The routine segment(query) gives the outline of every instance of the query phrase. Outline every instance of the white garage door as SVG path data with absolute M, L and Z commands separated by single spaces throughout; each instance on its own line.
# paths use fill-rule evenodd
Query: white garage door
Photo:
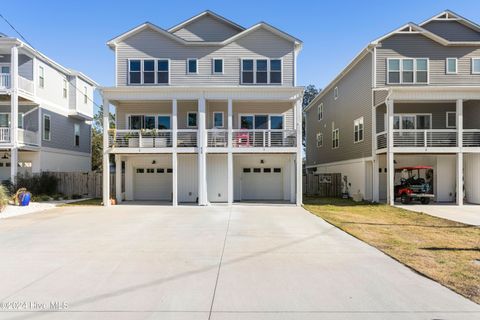
M 155 200 L 170 201 L 172 196 L 172 168 L 135 168 L 134 171 L 135 178 L 134 189 L 134 200 Z
M 242 194 L 242 200 L 283 200 L 283 168 L 242 168 L 242 182 L 241 186 Z

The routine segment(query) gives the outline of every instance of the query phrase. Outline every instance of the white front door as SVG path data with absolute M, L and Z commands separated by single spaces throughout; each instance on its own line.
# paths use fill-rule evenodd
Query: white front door
M 172 196 L 172 168 L 157 168 L 139 167 L 134 169 L 134 200 L 147 200 L 166 201 L 170 201 Z
M 275 167 L 271 167 L 269 168 L 242 168 L 242 175 L 241 186 L 242 194 L 242 200 L 283 200 L 283 168 Z

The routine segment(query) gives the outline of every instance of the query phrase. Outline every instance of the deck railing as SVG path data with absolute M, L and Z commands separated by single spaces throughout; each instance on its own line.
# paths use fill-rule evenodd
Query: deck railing
M 35 146 L 39 145 L 38 132 L 39 131 L 33 131 L 20 128 L 18 130 L 18 143 L 26 145 L 31 145 Z M 0 143 L 10 143 L 11 141 L 11 132 L 10 128 L 6 127 L 1 127 L 0 130 Z
M 172 130 L 109 130 L 109 147 L 128 148 L 163 148 L 172 146 Z
M 236 129 L 232 131 L 232 144 L 234 148 L 238 147 L 238 148 L 261 147 L 265 148 L 286 147 L 296 147 L 296 130 L 270 129 L 269 130 L 263 129 Z
M 208 129 L 207 132 L 207 146 L 210 147 L 227 147 L 228 145 L 228 130 L 224 129 Z
M 429 129 L 423 130 L 417 129 L 397 130 L 393 130 L 393 146 L 398 148 L 407 147 L 454 147 L 458 146 L 457 139 L 457 131 L 454 129 Z M 376 137 L 377 145 L 377 149 L 382 149 L 387 147 L 388 136 L 386 131 L 378 133 Z
M 10 87 L 10 74 L 8 73 L 0 73 L 0 89 L 9 89 Z
M 463 136 L 463 146 L 466 147 L 480 147 L 480 129 L 464 129 Z
M 178 130 L 177 131 L 177 147 L 197 147 L 198 145 L 198 130 L 196 129 L 180 129 Z

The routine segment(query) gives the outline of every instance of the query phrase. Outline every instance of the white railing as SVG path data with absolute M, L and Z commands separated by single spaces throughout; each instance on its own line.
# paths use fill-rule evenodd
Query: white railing
M 180 129 L 178 130 L 177 131 L 177 147 L 197 147 L 198 145 L 197 138 L 198 140 L 198 130 L 196 129 Z
M 34 85 L 33 81 L 32 81 L 21 76 L 18 76 L 18 84 L 19 88 L 23 90 L 28 92 L 33 93 Z
M 292 130 L 272 129 L 268 130 L 254 129 L 250 130 L 244 129 L 235 129 L 232 133 L 232 143 L 233 147 L 245 148 L 252 147 L 266 147 L 270 148 L 281 147 L 296 147 L 296 130 Z
M 207 132 L 207 146 L 210 147 L 227 147 L 228 145 L 228 130 L 222 129 L 208 129 Z
M 387 133 L 386 131 L 382 131 L 384 132 L 377 133 L 376 137 L 377 149 L 383 149 L 387 147 Z
M 172 147 L 172 130 L 109 130 L 109 147 L 126 148 L 161 148 Z
M 457 147 L 457 131 L 453 129 L 436 129 L 418 130 L 413 129 L 409 130 L 394 130 L 393 133 L 394 147 Z
M 32 131 L 19 128 L 18 131 L 18 142 L 22 144 L 29 145 L 38 145 L 39 140 L 38 139 L 38 131 Z
M 0 129 L 0 143 L 9 143 L 10 141 L 10 128 L 7 128 L 3 127 L 1 128 Z
M 463 146 L 466 147 L 480 147 L 480 129 L 464 129 L 463 136 Z
M 10 88 L 10 74 L 8 73 L 0 73 L 0 89 L 6 89 Z

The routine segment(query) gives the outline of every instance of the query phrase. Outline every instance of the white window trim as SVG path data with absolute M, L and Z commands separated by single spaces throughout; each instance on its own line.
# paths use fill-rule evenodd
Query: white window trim
M 399 115 L 400 119 L 399 126 L 400 124 L 400 129 L 393 129 L 396 130 L 412 130 L 410 129 L 403 129 L 402 126 L 402 120 L 401 118 L 405 116 L 410 116 L 415 118 L 415 129 L 413 130 L 429 130 L 433 128 L 433 124 L 432 119 L 433 121 L 432 113 L 394 113 L 394 117 Z M 429 116 L 430 120 L 430 129 L 416 129 L 417 127 L 417 116 Z M 384 117 L 384 126 L 386 132 L 388 130 L 387 115 L 385 112 Z
M 240 61 L 240 80 L 242 85 L 282 85 L 283 83 L 284 69 L 283 58 L 261 58 L 257 59 L 251 58 L 241 58 Z M 257 60 L 267 60 L 267 82 L 265 83 L 257 83 L 256 75 L 257 71 Z M 243 78 L 243 61 L 245 60 L 252 60 L 253 62 L 253 82 L 251 83 L 244 83 Z M 278 83 L 271 83 L 271 60 L 279 60 L 281 65 L 280 71 L 281 75 L 280 80 L 282 80 Z
M 62 94 L 63 98 L 66 99 L 68 98 L 68 84 L 67 79 L 63 79 L 63 83 Z
M 339 96 L 339 92 L 338 87 L 337 85 L 334 89 L 334 100 L 337 100 Z
M 199 66 L 198 59 L 196 58 L 188 58 L 187 61 L 187 74 L 192 75 L 198 74 L 199 72 Z M 189 66 L 189 62 L 192 61 L 196 61 L 196 70 L 195 72 L 191 72 Z
M 217 75 L 223 75 L 225 70 L 224 58 L 212 58 L 212 74 Z M 216 72 L 215 69 L 215 62 L 216 60 L 220 60 L 222 63 L 222 72 Z M 197 68 L 198 70 L 198 65 Z
M 317 110 L 317 118 L 318 122 L 319 122 L 323 120 L 324 110 L 324 104 L 325 103 L 321 102 L 318 107 Z M 320 116 L 321 114 L 321 118 Z
M 317 132 L 316 139 L 316 147 L 319 148 L 323 147 L 323 133 L 319 132 L 318 134 Z M 319 137 L 321 137 L 320 141 L 319 138 Z M 318 143 L 321 142 L 320 144 Z
M 38 84 L 39 88 L 45 88 L 45 69 L 43 65 L 39 65 L 38 72 Z M 41 78 L 44 81 L 40 81 Z
M 24 121 L 25 113 L 21 112 L 19 112 L 18 115 L 22 117 L 20 117 L 21 121 L 21 126 L 19 125 L 18 127 L 23 129 L 24 127 Z M 18 122 L 18 119 L 17 120 Z
M 480 60 L 480 57 L 472 57 L 471 60 L 471 73 L 474 74 L 480 74 L 480 71 L 475 72 L 474 69 L 474 60 Z
M 335 128 L 337 129 L 332 129 L 332 149 L 338 149 L 340 146 L 340 139 L 339 128 Z M 338 142 L 338 145 L 336 146 L 334 145 L 335 137 L 335 132 L 337 132 L 338 140 L 337 138 Z
M 80 147 L 80 136 L 81 138 L 80 129 L 80 125 L 78 123 L 74 123 L 74 147 Z M 77 146 L 76 143 L 76 128 L 78 128 L 79 143 Z
M 363 116 L 354 120 L 354 127 L 353 136 L 354 144 L 363 142 L 364 141 L 365 133 L 364 117 Z M 358 125 L 358 132 L 360 132 L 360 122 L 362 125 L 362 139 L 358 140 L 355 139 L 355 130 Z
M 420 57 L 410 58 L 409 57 L 403 58 L 398 58 L 390 57 L 392 58 L 387 58 L 386 67 L 386 81 L 387 85 L 414 85 L 416 84 L 425 85 L 429 84 L 430 74 L 430 67 L 429 58 L 424 57 Z M 414 75 L 413 82 L 409 82 L 405 83 L 403 81 L 403 60 L 413 60 L 414 62 L 414 66 L 413 71 Z M 389 61 L 391 60 L 399 60 L 399 80 L 401 80 L 397 83 L 391 83 L 389 80 Z M 427 62 L 427 81 L 425 82 L 417 82 L 417 60 L 423 60 L 424 58 Z
M 170 59 L 166 58 L 151 59 L 147 58 L 131 58 L 127 60 L 127 79 L 128 85 L 137 86 L 156 86 L 169 85 L 171 78 L 171 63 Z M 144 60 L 154 60 L 154 83 L 144 83 Z M 158 83 L 158 61 L 168 61 L 168 83 Z M 140 83 L 131 83 L 130 78 L 130 61 L 136 61 L 136 60 L 140 61 Z M 198 65 L 197 68 L 198 70 Z
M 445 60 L 445 68 L 446 74 L 458 74 L 458 58 L 454 57 L 447 57 Z M 455 62 L 455 72 L 452 72 L 448 70 L 448 61 L 453 59 Z
M 45 141 L 51 141 L 52 130 L 52 124 L 50 115 L 44 113 L 42 123 L 43 124 L 42 131 L 42 139 Z M 48 139 L 46 138 L 45 131 L 45 122 L 48 117 L 50 124 L 49 136 Z
M 446 113 L 446 128 L 456 129 L 454 128 L 458 127 L 456 125 L 456 112 L 454 111 L 449 111 L 447 112 Z M 448 122 L 449 116 L 449 114 L 454 114 L 455 116 L 455 125 L 453 126 L 449 126 L 449 120 Z
M 190 111 L 186 113 L 188 114 L 187 115 L 186 122 L 187 128 L 197 128 L 198 126 L 198 120 L 199 122 L 198 116 L 198 112 L 194 111 Z M 190 126 L 189 123 L 189 115 L 191 114 L 196 114 L 196 126 Z
M 133 116 L 143 116 L 144 118 L 147 116 L 155 117 L 155 130 L 171 130 L 172 126 L 172 115 L 170 114 L 146 114 L 134 113 L 132 114 L 126 114 L 126 119 L 125 117 L 126 123 L 125 121 L 127 129 L 128 128 L 127 130 L 134 130 L 130 128 L 130 117 Z M 170 129 L 158 129 L 158 117 L 160 116 L 168 116 L 170 119 Z M 145 125 L 145 123 L 142 124 Z
M 224 112 L 222 111 L 215 111 L 214 113 L 213 111 L 212 126 L 214 128 L 225 128 L 224 116 Z M 215 126 L 215 114 L 221 114 L 222 118 L 222 126 Z
M 88 102 L 88 90 L 87 86 L 84 86 L 84 94 L 83 92 L 84 100 L 84 104 L 87 104 Z
M 255 116 L 258 115 L 264 115 L 268 117 L 268 128 L 266 129 L 256 129 L 254 128 L 249 130 L 272 130 L 271 127 L 271 117 L 274 116 L 280 116 L 282 117 L 283 129 L 280 130 L 285 130 L 285 116 L 284 114 L 272 113 L 258 112 L 260 113 L 242 113 L 238 114 L 238 129 L 242 128 L 241 127 L 241 117 L 244 116 L 252 116 L 254 119 L 253 125 L 255 128 Z

